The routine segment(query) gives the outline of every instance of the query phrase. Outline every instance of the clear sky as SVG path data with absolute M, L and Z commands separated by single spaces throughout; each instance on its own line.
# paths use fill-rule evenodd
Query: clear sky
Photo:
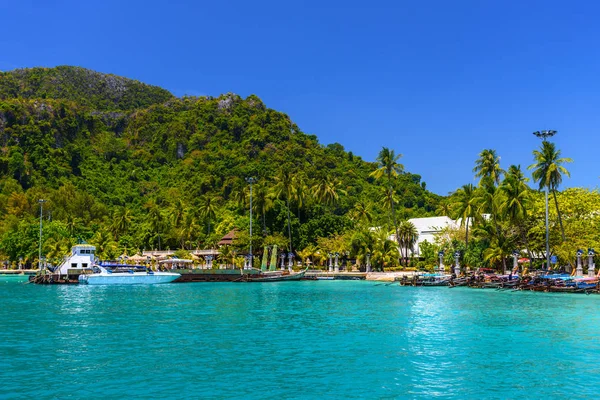
M 600 146 L 600 45 L 600 1 L 464 0 L 360 1 L 191 1 L 144 1 L 0 0 L 0 70 L 38 66 L 74 65 L 132 78 L 168 89 L 176 95 L 217 95 L 228 92 L 258 95 L 267 106 L 289 114 L 304 132 L 317 135 L 323 145 L 336 142 L 368 161 L 374 161 L 382 145 L 404 155 L 401 160 L 408 171 L 420 174 L 431 191 L 444 195 L 467 183 L 476 183 L 471 170 L 480 151 L 489 147 L 498 151 L 503 169 L 518 163 L 524 168 L 532 163 L 532 150 L 541 144 L 531 132 L 544 129 L 559 130 L 554 140 L 564 156 L 575 159 L 568 167 L 572 175 L 563 185 L 595 188 L 599 185 L 598 150 Z

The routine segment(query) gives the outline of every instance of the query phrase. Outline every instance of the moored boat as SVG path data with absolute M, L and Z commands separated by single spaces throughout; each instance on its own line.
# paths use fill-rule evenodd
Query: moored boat
M 111 285 L 152 284 L 169 283 L 180 277 L 180 273 L 168 272 L 156 272 L 148 270 L 144 271 L 138 271 L 132 270 L 121 272 L 114 272 L 101 266 L 96 265 L 92 268 L 93 272 L 92 274 L 82 274 L 78 276 L 79 283 L 91 285 Z
M 305 275 L 307 269 L 299 272 L 279 271 L 265 271 L 255 276 L 249 275 L 245 275 L 243 281 L 246 282 L 269 282 L 290 281 L 294 281 L 301 280 Z

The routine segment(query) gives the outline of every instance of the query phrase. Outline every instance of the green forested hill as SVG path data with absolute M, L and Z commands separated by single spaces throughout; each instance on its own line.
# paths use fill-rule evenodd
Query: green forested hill
M 41 68 L 19 69 L 8 72 L 0 72 L 0 99 L 22 98 L 29 99 L 57 99 L 70 100 L 82 105 L 98 110 L 129 110 L 164 102 L 174 97 L 171 93 L 164 89 L 158 87 L 147 85 L 137 81 L 109 74 L 105 74 L 78 67 L 60 66 L 55 68 Z
M 289 211 L 293 251 L 322 246 L 329 240 L 330 248 L 339 236 L 367 226 L 391 226 L 387 185 L 369 175 L 378 167 L 346 151 L 341 144 L 320 145 L 316 136 L 305 134 L 284 114 L 268 108 L 254 94 L 245 99 L 231 93 L 217 97 L 195 97 L 175 98 L 165 90 L 122 78 L 73 67 L 59 67 L 50 69 L 19 70 L 0 74 L 0 258 L 15 260 L 20 256 L 32 263 L 37 259 L 38 199 L 48 199 L 44 206 L 44 255 L 55 260 L 76 240 L 81 239 L 98 245 L 101 257 L 112 258 L 126 250 L 131 254 L 141 249 L 210 247 L 232 228 L 239 228 L 239 252 L 247 245 L 249 187 L 244 178 L 251 176 L 259 178 L 253 187 L 254 245 L 257 249 L 264 243 L 277 243 L 289 247 L 287 221 Z M 433 215 L 440 198 L 426 190 L 418 175 L 404 172 L 392 183 L 398 221 L 415 216 Z

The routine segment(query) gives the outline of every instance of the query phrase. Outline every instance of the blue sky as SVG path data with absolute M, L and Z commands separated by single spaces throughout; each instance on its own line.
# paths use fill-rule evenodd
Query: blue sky
M 111 1 L 22 0 L 0 2 L 0 70 L 38 66 L 75 65 L 132 78 L 168 89 L 177 95 L 217 95 L 228 92 L 258 95 L 267 106 L 289 114 L 304 132 L 317 135 L 322 144 L 336 143 L 372 162 L 383 145 L 404 155 L 401 160 L 408 171 L 420 174 L 430 190 L 444 195 L 467 183 L 477 183 L 471 171 L 481 149 L 495 148 L 505 169 L 511 164 L 531 165 L 533 149 L 541 143 L 531 132 L 543 129 L 559 130 L 554 139 L 564 156 L 575 159 L 568 167 L 573 176 L 562 185 L 596 188 L 600 182 L 597 156 L 600 140 L 597 130 L 600 125 L 600 26 L 596 20 L 600 12 L 600 3 L 589 1 L 376 1 L 176 1 Z

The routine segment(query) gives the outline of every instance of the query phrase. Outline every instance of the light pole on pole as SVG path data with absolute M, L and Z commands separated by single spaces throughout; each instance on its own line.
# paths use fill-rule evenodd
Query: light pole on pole
M 550 261 L 549 238 L 549 215 L 548 206 L 549 186 L 548 182 L 545 186 L 545 218 L 546 240 L 546 269 L 550 269 Z M 542 139 L 542 142 L 546 142 L 548 137 L 554 136 L 558 132 L 555 130 L 544 130 L 540 131 L 532 132 L 535 136 Z
M 41 272 L 42 266 L 42 260 L 41 256 L 42 250 L 42 230 L 43 230 L 42 226 L 43 208 L 43 203 L 47 201 L 44 199 L 39 199 L 38 202 L 40 205 L 40 222 L 39 241 L 39 245 L 38 264 L 38 268 Z
M 250 236 L 249 249 L 249 268 L 251 269 L 253 265 L 252 239 L 252 185 L 256 182 L 256 178 L 252 177 L 247 177 L 246 180 L 250 187 L 250 219 L 249 232 Z

